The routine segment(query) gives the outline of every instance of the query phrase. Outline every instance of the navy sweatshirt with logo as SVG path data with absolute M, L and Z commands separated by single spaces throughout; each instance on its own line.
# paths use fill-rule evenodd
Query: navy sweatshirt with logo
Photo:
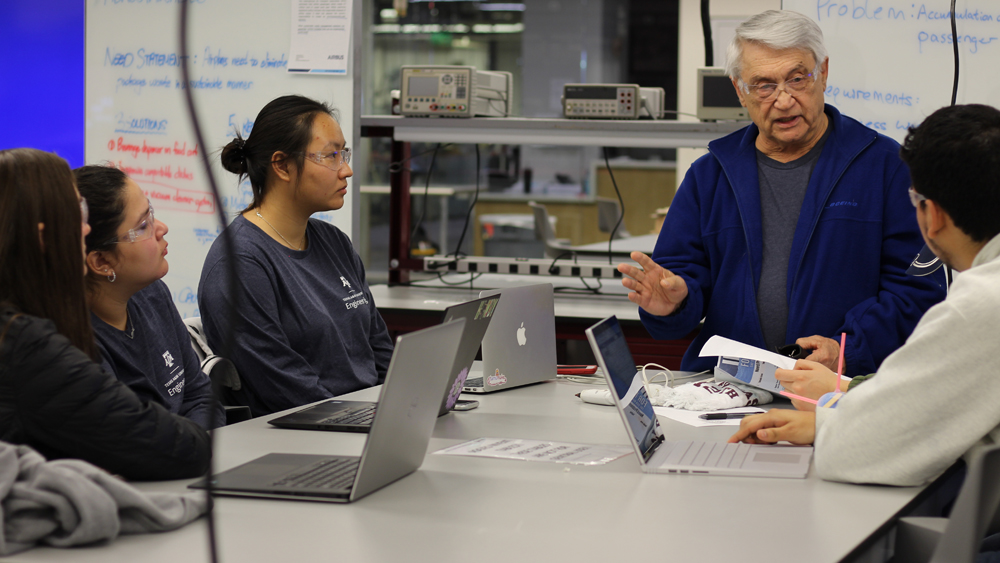
M 133 295 L 127 306 L 128 320 L 124 332 L 108 324 L 95 315 L 91 315 L 94 330 L 102 356 L 104 369 L 131 388 L 141 398 L 161 404 L 169 411 L 192 420 L 207 430 L 225 425 L 225 417 L 221 404 L 213 398 L 210 380 L 201 370 L 199 361 L 192 348 L 189 334 L 177 311 L 168 288 L 163 281 L 157 281 Z
M 238 305 L 235 312 L 235 348 L 231 356 L 244 386 L 237 394 L 257 417 L 383 383 L 394 347 L 367 285 L 363 265 L 349 238 L 335 226 L 316 219 L 310 219 L 307 228 L 308 247 L 303 252 L 286 248 L 240 215 L 231 224 L 238 270 Z M 221 237 L 214 242 L 206 258 L 198 291 L 200 313 L 209 345 L 217 352 L 230 324 L 224 304 L 232 299 L 226 281 L 227 261 Z

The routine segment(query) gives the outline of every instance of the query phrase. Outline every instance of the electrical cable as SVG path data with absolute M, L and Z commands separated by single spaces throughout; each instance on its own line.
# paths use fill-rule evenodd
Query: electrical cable
M 421 156 L 437 151 L 440 148 L 446 148 L 451 146 L 455 143 L 448 143 L 446 144 L 440 144 L 433 149 L 425 151 L 398 161 L 391 162 L 388 167 L 388 172 L 393 173 L 397 173 L 403 170 L 402 167 L 403 164 Z M 407 171 L 411 171 L 408 168 Z
M 714 59 L 712 33 L 710 18 L 709 0 L 701 0 L 700 13 L 701 11 L 701 20 L 704 39 L 705 53 L 705 66 L 710 67 L 714 66 Z
M 658 364 L 652 363 L 648 363 L 640 366 L 636 366 L 637 371 L 640 371 L 644 386 L 647 387 L 654 382 L 655 378 L 662 375 L 664 377 L 666 386 L 673 388 L 676 380 L 691 379 L 708 373 L 712 370 L 705 370 L 701 372 L 685 375 L 674 375 L 672 371 Z M 646 370 L 650 367 L 659 368 L 659 372 L 647 377 Z
M 959 81 L 959 53 L 956 18 L 955 14 L 956 4 L 956 0 L 951 0 L 950 18 L 952 37 L 952 41 L 954 61 L 954 75 L 951 99 L 951 105 L 954 106 L 956 104 Z
M 699 117 L 698 115 L 693 113 L 685 112 L 674 110 L 664 110 L 663 109 L 664 113 L 668 113 L 677 115 L 681 115 L 698 118 Z
M 602 294 L 599 292 L 603 287 L 602 281 L 600 277 L 595 278 L 598 284 L 597 288 L 591 288 L 586 281 L 586 278 L 581 276 L 580 279 L 582 284 L 590 291 L 596 295 Z
M 956 105 L 957 99 L 957 93 L 959 84 L 960 66 L 959 52 L 957 34 L 957 27 L 955 11 L 956 7 L 956 0 L 951 0 L 950 13 L 950 22 L 951 26 L 954 63 L 954 72 L 953 85 L 951 97 L 951 106 Z M 949 266 L 944 264 L 946 283 L 946 288 L 950 288 L 953 280 L 953 269 Z
M 546 271 L 551 275 L 557 275 L 555 272 L 555 266 L 557 261 L 567 256 L 572 256 L 575 264 L 576 260 L 576 257 L 574 252 L 570 250 L 562 253 L 555 257 L 552 262 Z
M 460 282 L 449 282 L 444 279 L 445 273 L 439 271 L 437 274 L 439 282 L 446 285 L 455 286 L 463 285 L 466 283 L 470 283 L 470 289 L 472 289 L 471 283 L 483 275 L 481 272 L 477 273 L 469 273 L 470 279 L 466 281 L 464 280 Z M 411 282 L 410 286 L 411 285 L 417 285 Z
M 603 154 L 606 166 L 620 205 L 620 214 L 618 220 L 613 228 L 609 237 L 608 248 L 608 253 L 609 265 L 613 264 L 612 243 L 615 235 L 623 221 L 624 215 L 624 206 L 623 199 L 614 177 L 609 160 L 607 147 L 603 147 Z
M 196 147 L 201 146 L 201 159 L 213 196 L 220 225 L 224 251 L 227 258 L 228 289 L 233 301 L 226 301 L 226 316 L 229 320 L 221 352 L 222 357 L 231 358 L 234 340 L 235 314 L 239 306 L 238 279 L 238 269 L 235 259 L 233 235 L 228 229 L 221 196 L 216 183 L 209 158 L 210 152 L 206 148 L 195 106 L 189 73 L 187 42 L 188 34 L 187 21 L 189 2 L 181 2 L 179 34 L 179 49 L 182 61 L 180 67 L 183 83 L 183 89 L 190 120 L 195 137 Z M 209 430 L 209 461 L 205 486 L 207 505 L 206 519 L 208 528 L 209 552 L 211 563 L 219 563 L 213 496 L 214 454 L 214 431 Z
M 468 227 L 470 218 L 477 202 L 480 189 L 480 176 L 481 156 L 478 142 L 475 146 L 476 151 L 475 190 L 473 198 L 468 209 L 462 231 L 455 249 L 454 255 L 457 261 Z
M 425 189 L 422 200 L 422 209 L 417 221 L 411 231 L 410 238 L 410 243 L 412 247 L 415 236 L 423 221 L 427 208 L 427 202 L 430 180 L 438 151 L 441 147 L 441 143 L 438 143 L 433 150 L 431 160 L 426 175 Z M 441 221 L 447 221 L 448 217 L 442 217 Z

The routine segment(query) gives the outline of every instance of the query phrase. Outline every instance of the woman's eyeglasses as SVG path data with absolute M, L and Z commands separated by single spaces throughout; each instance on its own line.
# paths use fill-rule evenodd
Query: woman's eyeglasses
M 339 151 L 334 151 L 326 153 L 302 153 L 305 158 L 329 169 L 337 172 L 344 164 L 349 164 L 351 156 L 351 150 L 346 147 Z
M 131 229 L 124 235 L 117 237 L 107 242 L 107 244 L 113 244 L 125 242 L 133 243 L 151 238 L 155 230 L 155 219 L 153 207 L 147 197 L 147 203 L 149 203 L 149 209 L 147 213 L 137 226 Z

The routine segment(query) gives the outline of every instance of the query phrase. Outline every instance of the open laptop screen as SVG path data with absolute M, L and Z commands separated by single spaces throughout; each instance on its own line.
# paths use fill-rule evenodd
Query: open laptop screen
M 500 297 L 485 297 L 449 307 L 445 311 L 444 323 L 457 318 L 466 318 L 466 323 L 454 365 L 452 369 L 452 384 L 444 400 L 441 415 L 454 407 L 464 386 L 470 369 L 475 359 L 494 312 L 499 302 Z
M 644 458 L 648 457 L 652 448 L 664 439 L 656 419 L 653 408 L 642 382 L 641 374 L 637 373 L 636 367 L 620 325 L 615 317 L 611 317 L 590 328 L 603 360 L 603 366 L 607 371 L 628 423 L 631 432 Z

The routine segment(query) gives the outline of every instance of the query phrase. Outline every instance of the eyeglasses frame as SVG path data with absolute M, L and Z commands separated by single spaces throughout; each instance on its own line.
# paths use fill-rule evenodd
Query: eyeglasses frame
M 771 86 L 775 87 L 774 93 L 766 98 L 760 98 L 758 94 L 754 93 L 752 97 L 757 102 L 762 103 L 776 100 L 780 91 L 784 91 L 791 97 L 803 92 L 808 88 L 809 84 L 804 85 L 801 91 L 789 87 L 789 83 L 810 79 L 815 83 L 816 77 L 821 71 L 822 63 L 818 63 L 810 73 L 803 76 L 793 78 L 777 83 L 766 83 L 751 85 L 746 84 L 741 77 L 737 79 L 738 84 L 743 91 L 745 95 L 750 96 L 752 87 L 756 93 L 761 87 Z
M 340 170 L 345 164 L 349 165 L 351 157 L 351 150 L 348 146 L 338 151 L 331 151 L 326 153 L 318 152 L 311 153 L 307 152 L 299 153 L 308 160 L 335 172 Z M 325 164 L 326 159 L 336 156 L 336 155 L 341 154 L 340 162 L 335 168 Z
M 152 238 L 155 231 L 155 218 L 154 209 L 151 202 L 147 196 L 147 201 L 149 209 L 146 215 L 142 218 L 137 226 L 141 225 L 144 221 L 148 221 L 150 229 L 148 235 L 137 235 L 135 227 L 130 229 L 125 235 L 117 236 L 104 244 L 116 244 L 126 242 L 133 243 Z M 128 240 L 121 240 L 125 238 Z

